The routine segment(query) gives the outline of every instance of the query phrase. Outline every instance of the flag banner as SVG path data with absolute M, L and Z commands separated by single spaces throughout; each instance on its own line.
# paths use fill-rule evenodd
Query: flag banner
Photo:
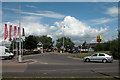
M 25 32 L 23 27 L 22 34 L 22 36 L 25 36 Z
M 6 40 L 8 36 L 8 33 L 7 24 L 5 24 L 4 35 L 4 40 Z
M 18 37 L 20 34 L 20 27 L 18 27 Z
M 16 36 L 17 32 L 17 28 L 18 27 L 14 26 L 14 36 Z
M 9 41 L 13 40 L 12 39 L 12 34 L 11 36 L 12 30 L 12 25 L 10 25 L 9 28 Z

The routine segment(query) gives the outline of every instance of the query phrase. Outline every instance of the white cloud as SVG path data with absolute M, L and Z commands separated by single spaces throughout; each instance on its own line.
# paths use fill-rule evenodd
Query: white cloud
M 98 19 L 94 19 L 89 21 L 93 23 L 92 24 L 96 25 L 99 24 L 103 24 L 111 22 L 117 19 L 115 18 L 110 19 L 112 18 L 100 18 Z
M 33 8 L 38 8 L 36 6 L 30 5 L 26 5 L 26 7 Z
M 2 8 L 5 9 L 12 11 L 19 12 L 21 11 L 19 9 L 11 8 Z
M 39 16 L 51 18 L 63 19 L 65 16 L 65 15 L 55 12 L 51 11 L 37 11 L 36 13 L 34 12 L 25 12 L 21 10 L 21 12 L 19 9 L 9 8 L 3 8 L 5 9 L 13 11 L 19 13 L 20 11 L 21 14 L 25 14 L 35 16 L 33 15 L 38 16 Z
M 58 13 L 50 11 L 38 11 L 38 13 L 28 12 L 20 12 L 23 14 L 33 15 L 46 17 L 53 18 L 61 19 L 65 17 L 65 15 Z M 41 12 L 42 12 L 42 13 L 41 14 Z M 43 14 L 43 12 L 44 12 L 44 13 Z
M 85 41 L 92 42 L 96 40 L 96 36 L 99 34 L 106 35 L 107 33 L 108 28 L 102 28 L 102 27 L 98 29 L 96 29 L 86 25 L 86 24 L 80 21 L 73 17 L 69 16 L 68 16 L 66 17 L 65 17 L 63 21 L 59 22 L 56 22 L 55 25 L 58 26 L 58 30 L 55 35 L 55 36 L 59 37 L 60 36 L 66 36 L 72 38 L 73 41 L 77 43 Z M 66 26 L 65 27 L 65 28 L 62 27 Z
M 25 28 L 27 36 L 28 35 L 37 35 L 37 36 L 41 35 L 45 35 L 49 34 L 49 33 L 51 29 L 52 28 L 48 26 L 50 25 L 44 24 L 42 24 L 41 21 L 42 18 L 41 17 L 31 16 L 25 16 L 27 17 L 23 17 L 22 20 L 22 26 Z
M 111 16 L 118 16 L 118 7 L 113 6 L 113 7 L 108 8 L 105 13 Z
M 96 41 L 96 36 L 99 34 L 106 35 L 107 33 L 108 28 L 102 28 L 102 27 L 98 29 L 93 28 L 78 20 L 74 17 L 68 16 L 65 17 L 63 21 L 59 22 L 55 22 L 54 26 L 50 26 L 46 24 L 41 23 L 41 20 L 42 18 L 34 16 L 26 16 L 25 18 L 25 16 L 21 18 L 22 24 L 21 22 L 22 26 L 23 28 L 24 26 L 25 30 L 26 36 L 31 35 L 38 35 L 36 36 L 44 35 L 48 35 L 50 37 L 54 38 L 54 40 L 63 36 L 69 37 L 77 44 L 79 44 L 83 42 L 83 41 L 94 42 Z M 19 26 L 18 25 L 18 21 L 13 22 L 9 23 L 10 24 Z M 64 27 L 65 25 L 65 29 Z

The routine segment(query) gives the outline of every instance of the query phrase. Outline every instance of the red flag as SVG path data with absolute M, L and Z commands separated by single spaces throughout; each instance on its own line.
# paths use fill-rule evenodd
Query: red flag
M 17 31 L 17 27 L 15 25 L 14 27 L 14 37 L 16 35 Z
M 4 35 L 4 40 L 6 40 L 8 36 L 8 33 L 7 24 L 5 24 Z
M 12 31 L 12 25 L 10 25 L 9 28 L 9 41 L 13 40 L 12 39 L 11 33 Z
M 18 27 L 18 35 L 20 35 L 20 27 Z
M 22 34 L 22 36 L 25 36 L 25 32 L 23 27 Z

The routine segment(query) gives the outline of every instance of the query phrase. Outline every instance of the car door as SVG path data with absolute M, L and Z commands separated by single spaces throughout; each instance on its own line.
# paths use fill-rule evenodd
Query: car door
M 96 61 L 97 59 L 98 54 L 96 53 L 97 54 L 93 54 L 90 59 L 92 61 Z
M 105 54 L 99 53 L 98 58 L 99 61 L 101 61 L 105 58 Z

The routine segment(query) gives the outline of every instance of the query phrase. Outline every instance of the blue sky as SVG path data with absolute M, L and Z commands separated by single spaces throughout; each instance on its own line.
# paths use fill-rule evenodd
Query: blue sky
M 3 2 L 2 13 L 3 19 L 3 23 L 8 23 L 8 22 L 12 24 L 17 25 L 17 20 L 19 20 L 19 12 L 20 14 L 22 16 L 20 17 L 24 27 L 25 27 L 28 32 L 27 31 L 28 36 L 30 33 L 34 35 L 35 31 L 36 30 L 32 31 L 34 29 L 29 29 L 27 28 L 31 28 L 36 25 L 38 26 L 37 29 L 41 29 L 38 32 L 38 34 L 43 35 L 47 35 L 51 36 L 55 38 L 62 36 L 63 36 L 62 31 L 64 31 L 64 35 L 65 35 L 68 37 L 70 37 L 76 42 L 82 38 L 83 40 L 83 37 L 94 37 L 99 34 L 103 35 L 103 37 L 107 37 L 103 39 L 105 40 L 109 40 L 113 38 L 112 36 L 115 36 L 117 33 L 118 24 L 117 19 L 117 14 L 118 3 L 116 2 L 21 2 L 23 3 L 15 2 Z M 65 26 L 70 28 L 68 29 L 67 28 L 63 30 L 62 26 L 63 26 L 65 25 L 67 25 Z M 19 4 L 21 4 L 21 11 L 20 13 L 19 11 Z M 94 38 L 90 38 L 90 40 L 94 42 L 95 40 L 96 39 L 92 40 Z M 50 28 L 48 31 L 45 29 Z M 89 35 L 89 33 L 90 31 L 91 35 Z M 86 32 L 88 29 L 88 33 Z M 74 30 L 70 30 L 70 29 L 72 29 Z M 80 31 L 78 30 L 79 28 L 80 30 Z M 95 33 L 93 32 L 96 31 Z M 108 37 L 105 36 L 110 36 Z M 67 31 L 69 30 L 69 32 Z M 79 26 L 81 27 L 78 27 Z M 31 31 L 28 31 L 29 30 Z M 91 33 L 92 32 L 94 33 Z
M 62 14 L 66 16 L 73 16 L 80 20 L 84 21 L 88 20 L 101 18 L 104 17 L 109 18 L 113 18 L 109 15 L 103 13 L 108 9 L 106 8 L 109 8 L 115 6 L 117 7 L 118 3 L 116 2 L 104 2 L 106 3 L 102 2 L 104 3 L 100 2 L 95 2 L 97 3 L 93 2 L 22 2 L 21 4 L 22 8 L 21 6 L 22 11 L 28 12 L 32 12 L 36 13 L 38 11 L 51 11 L 56 12 Z M 6 13 L 5 17 L 7 14 L 8 16 L 11 15 L 15 15 L 15 12 L 8 10 L 4 9 L 5 8 L 10 8 L 19 9 L 19 2 L 12 2 L 14 3 L 7 2 L 9 3 L 3 3 L 3 12 L 4 10 Z M 52 19 L 52 20 L 54 23 L 53 19 L 54 18 L 43 18 L 46 19 Z M 17 12 L 16 16 L 20 15 Z M 49 22 L 50 21 L 46 22 L 49 23 Z M 36 7 L 31 7 L 34 6 Z M 23 13 L 22 15 L 24 16 Z

